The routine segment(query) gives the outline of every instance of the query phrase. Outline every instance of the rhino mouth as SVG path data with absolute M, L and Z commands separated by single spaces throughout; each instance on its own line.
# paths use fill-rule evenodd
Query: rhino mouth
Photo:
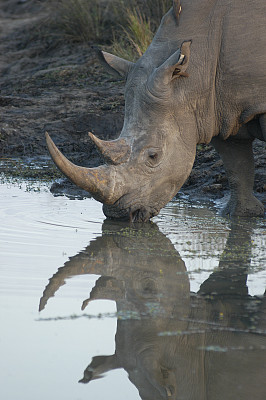
M 144 206 L 139 204 L 123 207 L 122 206 L 122 198 L 112 205 L 103 205 L 103 212 L 107 218 L 114 219 L 127 220 L 134 223 L 137 222 L 147 222 L 153 217 L 157 215 L 159 211 L 154 208 L 148 206 Z
M 154 216 L 154 215 L 150 210 L 144 207 L 140 207 L 134 211 L 131 211 L 129 215 L 130 222 L 145 222 L 150 221 L 148 220 Z

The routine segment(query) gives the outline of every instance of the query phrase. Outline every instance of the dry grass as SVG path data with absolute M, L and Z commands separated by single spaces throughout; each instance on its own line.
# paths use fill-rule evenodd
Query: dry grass
M 128 0 L 123 3 L 128 4 L 131 9 L 135 9 L 139 7 L 142 13 L 145 18 L 149 19 L 151 25 L 151 29 L 154 34 L 160 23 L 162 16 L 171 8 L 172 4 L 172 0 Z
M 171 6 L 172 0 L 67 0 L 60 0 L 56 2 L 51 0 L 54 16 L 53 20 L 55 29 L 61 37 L 68 40 L 88 43 L 105 44 L 111 45 L 111 51 L 121 57 L 133 60 L 140 56 L 145 52 L 153 37 L 154 33 L 157 29 L 160 23 L 161 18 L 168 10 Z
M 117 55 L 121 57 L 133 60 L 142 55 L 146 50 L 152 40 L 153 36 L 153 32 L 151 31 L 150 20 L 144 16 L 139 8 L 135 9 L 127 8 L 124 11 L 123 17 L 125 18 L 124 24 L 120 26 L 122 34 L 118 35 L 114 34 L 112 45 L 112 51 Z
M 138 55 L 140 56 L 144 53 L 151 42 L 153 37 L 153 34 L 151 30 L 150 20 L 144 16 L 142 12 L 138 8 L 134 10 L 127 9 L 127 26 L 124 30 L 126 36 L 129 41 L 135 49 Z
M 122 32 L 119 34 L 114 34 L 112 45 L 112 51 L 119 56 L 133 61 L 139 57 L 144 53 L 151 42 L 155 33 L 158 28 L 162 17 L 170 8 L 172 4 L 172 0 L 118 0 L 113 3 L 113 13 L 117 16 L 117 20 L 121 21 L 120 26 Z
M 55 13 L 54 18 L 54 24 L 59 32 L 68 40 L 80 42 L 103 42 L 107 41 L 111 34 L 110 30 L 108 36 L 108 25 L 110 21 L 108 21 L 109 9 L 109 4 L 100 0 L 59 0 L 56 5 L 52 1 L 52 7 Z

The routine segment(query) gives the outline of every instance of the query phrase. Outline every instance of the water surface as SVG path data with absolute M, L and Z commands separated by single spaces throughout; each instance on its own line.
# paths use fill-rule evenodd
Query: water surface
M 263 220 L 229 220 L 219 217 L 216 210 L 177 199 L 166 206 L 152 224 L 133 224 L 105 221 L 100 204 L 91 199 L 71 200 L 65 197 L 55 197 L 44 187 L 29 190 L 25 183 L 0 185 L 0 250 L 1 376 L 0 380 L 1 396 L 4 400 L 31 399 L 121 399 L 135 400 L 186 399 L 190 400 L 251 399 L 266 399 L 265 380 L 266 329 L 265 274 L 265 226 Z

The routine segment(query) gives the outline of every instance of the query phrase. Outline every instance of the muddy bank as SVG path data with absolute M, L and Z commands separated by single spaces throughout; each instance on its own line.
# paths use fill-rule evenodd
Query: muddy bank
M 105 139 L 112 139 L 118 137 L 123 121 L 124 103 L 123 92 L 124 84 L 104 72 L 97 62 L 89 44 L 69 43 L 46 33 L 45 26 L 49 13 L 46 1 L 21 1 L 7 0 L 0 3 L 0 71 L 1 78 L 0 105 L 1 110 L 0 133 L 0 156 L 2 160 L 17 157 L 17 161 L 2 162 L 0 169 L 7 174 L 47 177 L 51 180 L 57 179 L 60 175 L 52 166 L 47 151 L 44 139 L 44 132 L 48 131 L 61 150 L 74 162 L 86 166 L 95 166 L 103 161 L 88 136 L 88 130 Z M 199 146 L 193 170 L 187 182 L 182 188 L 182 192 L 196 198 L 219 198 L 226 194 L 228 187 L 222 163 L 219 157 L 211 146 Z M 266 144 L 256 140 L 254 147 L 256 167 L 255 191 L 261 200 L 265 199 L 265 178 Z M 62 179 L 53 186 L 53 190 L 58 193 L 69 191 L 72 186 Z M 34 162 L 42 167 L 34 168 Z M 77 189 L 72 189 L 76 194 Z

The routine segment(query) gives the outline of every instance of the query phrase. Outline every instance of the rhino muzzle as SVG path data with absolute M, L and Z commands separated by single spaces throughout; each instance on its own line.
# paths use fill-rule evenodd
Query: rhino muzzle
M 108 205 L 104 204 L 103 207 L 103 211 L 106 217 L 113 219 L 131 220 L 129 221 L 132 222 L 145 222 L 149 221 L 149 219 L 155 216 L 159 213 L 159 211 L 155 209 L 151 209 L 149 206 L 145 207 L 141 205 L 138 205 L 126 207 L 119 206 L 115 204 L 113 205 Z M 118 199 L 119 203 L 122 203 L 121 199 Z

